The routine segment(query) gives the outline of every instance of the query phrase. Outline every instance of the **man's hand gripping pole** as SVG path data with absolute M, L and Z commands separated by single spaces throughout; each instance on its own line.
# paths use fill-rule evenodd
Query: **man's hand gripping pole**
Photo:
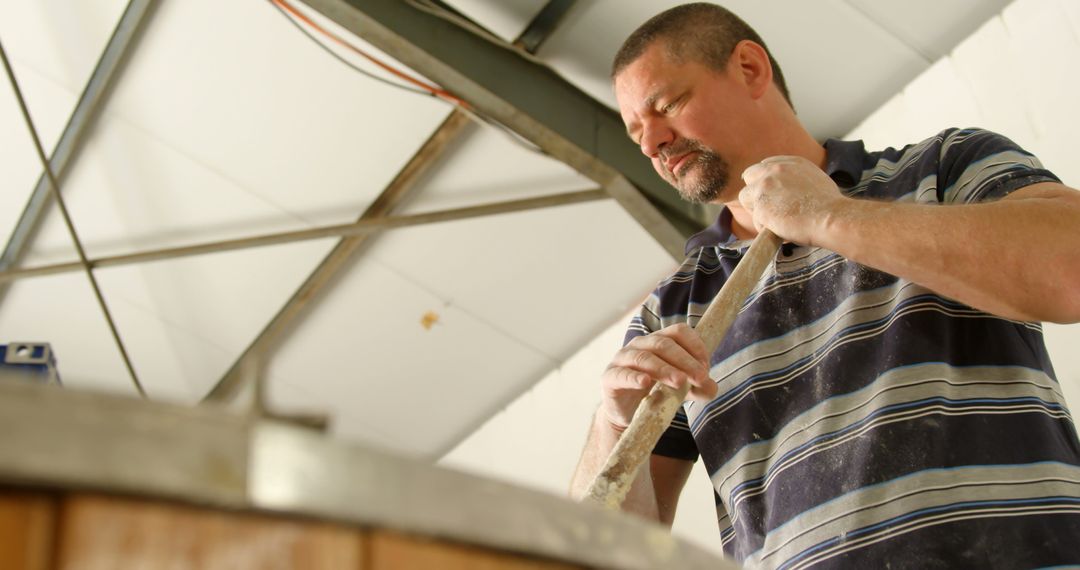
M 689 384 L 678 390 L 658 382 L 639 405 L 629 425 L 610 454 L 603 468 L 591 483 L 585 498 L 613 509 L 620 508 L 638 471 L 648 458 L 660 437 L 687 396 Z M 745 255 L 700 319 L 695 329 L 701 337 L 710 356 L 718 347 L 746 299 L 765 270 L 775 257 L 782 240 L 770 231 L 764 229 L 755 239 Z

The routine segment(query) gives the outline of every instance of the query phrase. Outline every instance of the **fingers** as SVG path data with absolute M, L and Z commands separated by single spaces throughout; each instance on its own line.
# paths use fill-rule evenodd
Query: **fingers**
M 783 161 L 786 157 L 771 157 L 749 167 L 743 172 L 742 177 L 746 187 L 739 193 L 739 202 L 750 215 L 755 228 L 759 233 L 767 227 L 767 205 L 763 205 L 760 211 L 756 207 L 770 197 L 766 193 L 776 181 L 771 177 L 773 165 Z
M 708 376 L 707 365 L 710 356 L 699 334 L 691 327 L 683 322 L 665 328 L 653 334 L 660 337 L 669 337 L 678 344 L 678 348 L 682 348 L 694 361 L 684 361 L 687 365 L 700 366 L 702 376 Z
M 761 191 L 760 187 L 752 187 L 748 186 L 741 190 L 738 197 L 741 205 L 750 215 L 755 228 L 760 234 L 766 227 L 758 215 L 755 215 L 755 207 L 760 199 Z
M 704 346 L 696 332 L 685 324 L 677 324 L 646 336 L 637 338 L 626 347 L 635 352 L 638 364 L 641 364 L 640 370 L 658 373 L 662 375 L 673 370 L 692 376 L 706 376 L 707 372 L 704 362 L 707 357 Z
M 750 214 L 754 226 L 759 232 L 767 228 L 788 240 L 800 243 L 810 243 L 808 239 L 813 231 L 814 213 L 819 209 L 817 204 L 833 191 L 828 188 L 836 186 L 819 167 L 805 158 L 793 156 L 772 156 L 752 165 L 743 171 L 742 178 L 746 186 L 739 194 L 740 205 Z
M 658 381 L 677 389 L 689 383 L 692 389 L 713 383 L 708 376 L 707 364 L 708 358 L 704 344 L 694 330 L 684 324 L 669 327 L 646 336 L 636 338 L 616 354 L 609 368 L 613 372 L 618 388 L 647 387 Z
M 769 168 L 778 165 L 803 163 L 808 162 L 805 158 L 796 156 L 780 155 L 768 157 L 748 167 L 743 174 L 744 180 L 748 172 L 752 176 L 758 176 L 762 173 L 767 172 Z
M 633 369 L 617 365 L 613 362 L 605 372 L 605 388 L 615 392 L 622 390 L 638 391 L 645 392 L 652 388 L 655 382 L 654 377 L 648 373 Z
M 797 157 L 787 156 L 772 156 L 752 165 L 744 170 L 741 176 L 747 186 L 752 186 L 771 174 L 777 165 L 789 164 L 802 160 Z
M 697 332 L 685 324 L 677 324 L 635 339 L 618 351 L 602 377 L 603 400 L 601 406 L 609 422 L 614 426 L 624 428 L 628 425 L 641 400 L 656 383 L 660 382 L 676 390 L 688 385 L 690 399 L 707 401 L 715 397 L 717 386 L 708 376 L 708 351 Z

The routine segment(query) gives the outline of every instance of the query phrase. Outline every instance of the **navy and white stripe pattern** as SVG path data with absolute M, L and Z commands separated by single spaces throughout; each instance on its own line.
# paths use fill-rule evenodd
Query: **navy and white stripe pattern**
M 919 285 L 866 267 L 820 248 L 796 247 L 781 254 L 759 282 L 722 345 L 712 357 L 711 375 L 718 382 L 718 396 L 706 405 L 686 403 L 659 443 L 655 453 L 691 460 L 701 456 L 714 483 L 721 542 L 726 553 L 753 567 L 795 569 L 815 567 L 1033 567 L 1080 564 L 1080 443 L 1043 344 L 1040 324 L 1001 319 L 939 295 Z M 828 141 L 828 172 L 848 195 L 869 199 L 945 205 L 995 200 L 1026 185 L 1058 179 L 1008 139 L 986 131 L 950 129 L 916 145 L 867 154 L 861 142 Z M 725 209 L 718 222 L 689 241 L 687 259 L 676 273 L 661 283 L 631 323 L 626 340 L 681 322 L 695 323 L 748 247 L 729 234 L 729 214 Z

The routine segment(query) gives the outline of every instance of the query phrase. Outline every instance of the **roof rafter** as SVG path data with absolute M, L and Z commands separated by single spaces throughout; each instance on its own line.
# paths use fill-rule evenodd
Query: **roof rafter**
M 646 199 L 635 199 L 625 191 L 612 192 L 621 205 L 676 259 L 682 259 L 684 238 L 707 223 L 703 207 L 685 202 L 660 179 L 629 140 L 619 115 L 558 75 L 555 71 L 511 44 L 460 24 L 451 12 L 439 13 L 444 8 L 425 6 L 425 10 L 416 7 L 420 0 L 302 0 L 306 5 L 468 102 L 480 113 L 511 128 L 555 158 L 606 188 L 615 185 L 636 190 Z
M 230 401 L 240 393 L 246 378 L 262 378 L 258 374 L 244 376 L 247 362 L 266 362 L 264 356 L 289 332 L 295 329 L 295 321 L 303 315 L 312 301 L 317 298 L 340 271 L 366 247 L 370 244 L 377 234 L 369 234 L 343 238 L 312 273 L 207 394 L 203 401 Z M 456 108 L 421 147 L 383 192 L 361 216 L 359 221 L 388 215 L 413 193 L 418 179 L 461 135 L 467 122 L 467 114 Z M 573 4 L 573 0 L 551 0 L 544 6 L 515 43 L 530 53 L 538 48 Z
M 50 167 L 58 179 L 62 179 L 81 151 L 83 141 L 109 97 L 112 87 L 121 73 L 129 54 L 133 51 L 157 4 L 157 0 L 130 0 L 103 51 L 49 160 Z M 42 172 L 0 258 L 0 272 L 10 270 L 18 265 L 35 238 L 40 223 L 52 202 L 47 175 Z M 5 296 L 7 287 L 0 283 L 0 303 Z

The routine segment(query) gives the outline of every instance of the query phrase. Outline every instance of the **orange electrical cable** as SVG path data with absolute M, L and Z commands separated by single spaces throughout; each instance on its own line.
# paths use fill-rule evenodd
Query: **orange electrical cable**
M 361 56 L 382 69 L 403 80 L 440 98 L 466 109 L 472 108 L 467 102 L 449 92 L 438 87 L 419 80 L 385 63 L 355 46 L 345 41 L 335 34 L 320 26 L 284 0 L 270 0 L 276 5 L 341 46 Z

